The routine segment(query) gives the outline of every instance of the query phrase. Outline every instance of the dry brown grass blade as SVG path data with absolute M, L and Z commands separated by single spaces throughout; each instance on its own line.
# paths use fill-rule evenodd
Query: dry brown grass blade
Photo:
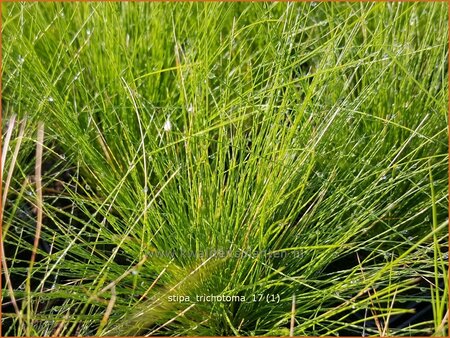
M 22 120 L 17 143 L 15 148 L 8 173 L 7 178 L 3 187 L 2 206 L 2 213 L 0 217 L 3 226 L 3 215 L 4 207 L 6 200 L 7 194 L 12 177 L 13 172 L 22 140 L 24 132 L 25 125 L 25 121 Z M 5 283 L 8 289 L 10 299 L 15 311 L 17 316 L 20 317 L 20 311 L 18 307 L 11 281 L 9 277 L 9 272 L 5 255 L 4 246 L 3 248 L 3 241 L 0 246 L 1 246 L 1 259 L 2 269 L 5 279 Z M 3 144 L 1 169 L 3 174 L 3 170 L 6 158 L 7 151 L 12 133 L 13 128 L 15 124 L 15 116 L 13 116 L 9 123 L 7 134 L 4 145 Z
M 6 202 L 7 194 L 14 170 L 23 138 L 24 132 L 25 130 L 26 120 L 22 120 L 20 123 L 20 127 L 19 134 L 17 138 L 17 142 L 14 151 L 11 161 L 11 163 L 8 171 L 8 175 L 6 179 L 3 187 L 4 189 L 2 199 L 2 206 L 4 206 Z M 2 169 L 4 165 L 4 162 L 2 162 Z M 2 153 L 6 155 L 6 152 Z
M 6 158 L 6 156 L 13 129 L 14 129 L 16 116 L 14 115 L 13 115 L 10 120 L 4 141 L 2 150 L 1 165 L 1 172 L 3 173 L 4 166 Z
M 3 244 L 1 244 L 1 259 L 3 274 L 5 278 L 5 283 L 8 289 L 10 299 L 15 311 L 17 316 L 20 317 L 20 311 L 18 307 L 14 292 L 9 275 L 9 271 L 8 269 L 4 251 Z
M 115 286 L 112 286 L 111 289 L 111 297 L 103 317 L 100 323 L 99 327 L 97 331 L 96 336 L 100 336 L 101 333 L 103 329 L 106 325 L 112 312 L 116 299 L 116 291 Z
M 291 315 L 290 330 L 290 337 L 293 337 L 294 335 L 295 321 L 295 317 L 296 301 L 295 294 L 293 294 L 292 303 Z
M 52 334 L 51 337 L 59 337 L 64 327 L 65 322 L 66 323 L 70 316 L 70 312 L 67 312 L 63 319 L 58 325 L 55 330 Z

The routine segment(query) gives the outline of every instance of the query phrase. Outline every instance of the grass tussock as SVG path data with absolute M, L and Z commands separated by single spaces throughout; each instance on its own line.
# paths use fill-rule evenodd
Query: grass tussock
M 448 68 L 447 5 L 441 3 L 35 3 L 2 3 L 3 204 L 2 329 L 6 336 L 143 335 L 448 335 Z M 199 296 L 220 296 L 231 301 L 203 301 Z

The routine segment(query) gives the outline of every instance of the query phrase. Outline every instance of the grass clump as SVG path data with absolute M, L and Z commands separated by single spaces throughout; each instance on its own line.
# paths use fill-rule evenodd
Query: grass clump
M 3 56 L 4 164 L 5 189 L 2 239 L 5 246 L 2 331 L 7 335 L 345 335 L 447 335 L 448 255 L 448 139 L 447 6 L 438 3 L 7 3 L 3 5 Z M 36 232 L 38 217 L 42 218 L 41 232 Z M 43 143 L 36 140 L 44 132 Z

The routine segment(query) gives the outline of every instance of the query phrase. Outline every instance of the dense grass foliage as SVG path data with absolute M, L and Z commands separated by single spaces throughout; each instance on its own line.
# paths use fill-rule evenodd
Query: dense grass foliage
M 4 335 L 323 335 L 447 335 L 448 279 L 448 141 L 447 4 L 441 3 L 41 3 L 2 3 L 2 89 L 4 162 L 3 175 L 3 312 L 2 327 Z M 229 300 L 207 301 L 196 296 L 218 295 Z M 38 131 L 44 131 L 43 155 L 39 155 Z M 34 168 L 42 162 L 42 175 Z

